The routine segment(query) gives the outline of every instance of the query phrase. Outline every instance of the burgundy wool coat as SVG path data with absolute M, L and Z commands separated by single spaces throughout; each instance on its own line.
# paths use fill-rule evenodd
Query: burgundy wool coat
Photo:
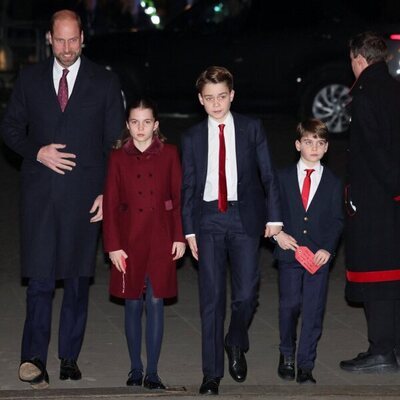
M 155 298 L 168 298 L 177 296 L 177 281 L 176 266 L 171 253 L 173 242 L 185 242 L 182 227 L 180 205 L 181 181 L 181 168 L 178 152 L 175 146 L 163 143 L 156 137 L 151 145 L 143 154 L 136 148 L 131 140 L 118 150 L 113 150 L 110 156 L 103 201 L 103 232 L 104 248 L 106 252 L 122 249 L 129 255 L 126 261 L 127 267 L 125 276 L 112 265 L 109 286 L 111 295 L 122 298 L 138 299 L 144 291 L 146 277 L 150 278 Z

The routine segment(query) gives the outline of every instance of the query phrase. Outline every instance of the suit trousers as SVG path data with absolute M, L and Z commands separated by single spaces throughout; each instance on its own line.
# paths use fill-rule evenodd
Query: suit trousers
M 202 328 L 202 363 L 204 376 L 221 378 L 224 374 L 224 325 L 226 310 L 226 290 L 227 268 L 228 260 L 231 268 L 231 318 L 226 340 L 229 345 L 239 347 L 244 351 L 248 351 L 249 347 L 248 328 L 256 308 L 259 282 L 259 248 L 260 238 L 247 235 L 241 221 L 237 202 L 228 202 L 228 209 L 224 214 L 218 211 L 217 201 L 203 203 L 202 212 L 198 237 L 199 265 L 199 286 L 200 308 Z
M 368 333 L 368 339 L 370 344 L 369 351 L 373 354 L 387 354 L 395 349 L 400 350 L 400 300 L 370 300 L 363 303 L 367 321 Z
M 40 359 L 46 366 L 51 330 L 52 304 L 56 281 L 50 278 L 44 279 L 29 278 L 26 301 L 26 317 L 22 341 L 21 356 L 21 360 L 26 360 L 36 358 Z M 83 340 L 87 317 L 89 285 L 90 281 L 89 277 L 63 279 L 64 291 L 60 314 L 58 354 L 60 358 L 77 360 L 80 352 Z
M 297 326 L 300 313 L 302 322 L 300 338 L 297 351 L 297 366 L 304 369 L 313 370 L 315 362 L 317 343 L 321 335 L 323 318 L 326 302 L 329 272 L 329 263 L 322 267 L 313 275 L 311 274 L 297 262 L 279 262 L 279 318 L 280 340 L 280 352 L 286 356 L 294 356 L 296 352 Z

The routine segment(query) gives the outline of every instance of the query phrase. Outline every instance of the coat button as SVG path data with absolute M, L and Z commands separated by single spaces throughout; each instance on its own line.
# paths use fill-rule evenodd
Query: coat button
M 140 195 L 142 195 L 142 192 L 140 191 L 137 193 Z
M 149 173 L 149 177 L 152 177 L 153 176 L 152 173 Z
M 135 157 L 138 159 L 136 160 L 140 160 L 141 159 L 140 156 Z
M 142 176 L 139 174 L 137 174 L 137 178 L 140 178 Z
M 154 191 L 153 193 L 153 190 L 150 190 L 150 194 L 153 195 Z
M 139 209 L 139 212 L 143 212 L 143 209 Z
M 307 234 L 307 230 L 303 230 L 303 234 Z
M 304 218 L 304 221 L 308 221 L 308 217 L 306 215 Z

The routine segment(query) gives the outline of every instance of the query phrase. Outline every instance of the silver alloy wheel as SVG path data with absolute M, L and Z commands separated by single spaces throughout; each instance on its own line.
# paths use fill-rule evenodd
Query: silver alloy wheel
M 343 133 L 348 129 L 350 122 L 350 114 L 347 105 L 351 102 L 351 97 L 349 93 L 349 87 L 342 84 L 328 84 L 320 89 L 316 94 L 313 100 L 312 107 L 312 115 L 326 123 L 330 133 Z

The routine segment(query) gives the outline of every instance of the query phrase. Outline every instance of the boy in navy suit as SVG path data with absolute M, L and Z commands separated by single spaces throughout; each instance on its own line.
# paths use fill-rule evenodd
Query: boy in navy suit
M 248 327 L 257 304 L 257 291 L 259 280 L 259 265 L 258 252 L 261 234 L 268 237 L 278 234 L 282 227 L 279 203 L 279 193 L 275 175 L 272 165 L 266 136 L 260 121 L 230 112 L 230 107 L 234 97 L 233 77 L 226 68 L 214 66 L 202 71 L 196 83 L 199 100 L 209 117 L 190 129 L 184 136 L 182 144 L 183 185 L 182 210 L 184 232 L 193 255 L 199 262 L 199 288 L 202 329 L 202 350 L 203 382 L 200 388 L 200 394 L 218 394 L 219 383 L 224 374 L 224 346 L 229 360 L 229 371 L 234 380 L 241 383 L 246 379 L 247 369 L 245 354 L 249 348 Z M 229 328 L 224 340 L 227 263 L 229 259 L 231 268 L 231 318 Z
M 295 146 L 300 155 L 298 163 L 278 172 L 279 186 L 283 217 L 283 230 L 273 237 L 277 243 L 274 255 L 278 259 L 279 269 L 279 287 L 280 293 L 279 306 L 280 350 L 278 376 L 286 380 L 295 380 L 296 328 L 300 311 L 302 315 L 302 328 L 297 350 L 297 373 L 296 382 L 301 383 L 316 383 L 312 373 L 316 356 L 317 343 L 322 331 L 322 323 L 326 300 L 328 281 L 329 266 L 334 254 L 343 226 L 342 199 L 342 182 L 326 167 L 319 162 L 328 150 L 328 130 L 320 120 L 311 119 L 298 124 Z M 300 246 L 306 246 L 314 253 L 313 262 L 320 268 L 312 275 L 295 259 L 295 251 Z

